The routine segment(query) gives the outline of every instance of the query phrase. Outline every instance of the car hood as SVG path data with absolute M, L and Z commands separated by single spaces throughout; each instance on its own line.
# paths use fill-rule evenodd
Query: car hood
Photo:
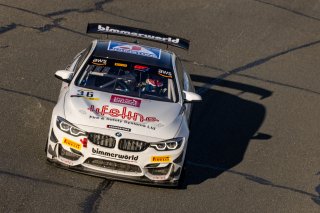
M 76 125 L 81 125 L 119 131 L 126 131 L 134 134 L 147 135 L 158 138 L 165 139 L 169 139 L 174 137 L 179 129 L 182 121 L 181 105 L 178 103 L 173 103 L 151 100 L 142 99 L 121 95 L 113 94 L 76 87 L 68 91 L 65 96 L 65 116 L 68 121 Z

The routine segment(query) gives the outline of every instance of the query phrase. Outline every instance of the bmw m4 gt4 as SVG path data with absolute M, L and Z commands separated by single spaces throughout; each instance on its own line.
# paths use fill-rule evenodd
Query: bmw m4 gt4
M 131 43 L 111 40 L 94 40 L 88 48 L 80 52 L 66 69 L 57 71 L 54 75 L 63 81 L 58 100 L 53 110 L 46 148 L 47 160 L 57 165 L 71 170 L 112 179 L 156 185 L 174 186 L 178 184 L 183 168 L 190 130 L 189 124 L 192 107 L 192 102 L 201 101 L 201 97 L 195 93 L 188 73 L 184 70 L 180 60 L 173 52 L 158 48 L 142 45 L 136 42 Z M 118 25 L 104 24 L 89 24 L 86 32 L 127 36 L 159 42 L 187 49 L 189 45 L 188 40 L 151 31 Z

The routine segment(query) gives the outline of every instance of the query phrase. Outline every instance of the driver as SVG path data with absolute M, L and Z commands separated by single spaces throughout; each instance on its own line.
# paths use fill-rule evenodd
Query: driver
M 155 76 L 154 77 L 150 77 L 146 79 L 145 91 L 148 92 L 153 93 L 157 93 L 161 91 L 159 90 L 161 90 L 163 86 L 163 82 L 162 81 L 159 77 Z

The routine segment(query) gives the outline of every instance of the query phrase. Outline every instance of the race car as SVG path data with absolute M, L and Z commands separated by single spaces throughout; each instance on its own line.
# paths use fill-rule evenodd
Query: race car
M 79 172 L 111 179 L 146 184 L 166 186 L 177 186 L 183 169 L 190 131 L 189 125 L 193 102 L 201 101 L 201 96 L 196 94 L 189 75 L 184 69 L 180 60 L 173 52 L 159 48 L 142 45 L 136 41 L 132 43 L 107 39 L 105 40 L 93 40 L 89 47 L 76 55 L 73 62 L 64 70 L 60 70 L 55 73 L 56 77 L 63 81 L 58 100 L 53 110 L 48 137 L 45 150 L 48 161 L 64 168 Z M 189 40 L 152 31 L 119 25 L 93 23 L 88 25 L 87 33 L 100 33 L 111 35 L 133 37 L 137 39 L 146 39 L 186 49 L 189 47 Z

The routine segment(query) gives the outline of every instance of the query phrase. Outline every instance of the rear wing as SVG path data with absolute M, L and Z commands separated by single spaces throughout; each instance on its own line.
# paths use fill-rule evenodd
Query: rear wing
M 157 32 L 144 29 L 137 28 L 119 25 L 112 24 L 92 23 L 88 23 L 87 29 L 87 33 L 107 34 L 114 35 L 132 37 L 149 40 L 162 43 L 173 46 L 188 50 L 190 41 L 186 39 L 175 36 L 169 35 L 162 33 Z

